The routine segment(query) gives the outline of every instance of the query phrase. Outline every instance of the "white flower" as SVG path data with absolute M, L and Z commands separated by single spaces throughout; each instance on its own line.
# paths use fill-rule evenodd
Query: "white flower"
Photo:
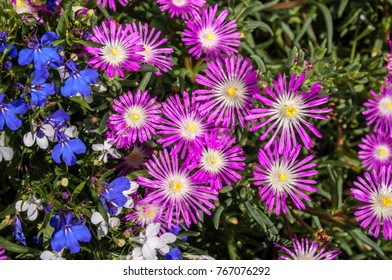
M 95 151 L 101 151 L 102 153 L 99 158 L 99 161 L 103 160 L 104 163 L 108 162 L 107 161 L 107 155 L 109 154 L 115 158 L 120 158 L 121 156 L 117 151 L 115 148 L 110 148 L 113 146 L 110 143 L 109 139 L 106 139 L 103 144 L 94 144 L 92 145 L 92 149 Z
M 41 202 L 41 199 L 37 199 L 34 194 L 29 194 L 29 196 L 27 200 L 26 201 L 20 200 L 16 202 L 15 207 L 17 211 L 22 212 L 27 211 L 27 216 L 30 221 L 34 221 L 37 218 L 38 214 L 38 210 L 42 210 L 44 208 L 43 207 L 40 202 Z
M 25 146 L 30 147 L 36 142 L 41 149 L 47 149 L 48 147 L 48 138 L 51 142 L 52 141 L 54 140 L 55 132 L 54 128 L 49 124 L 39 125 L 41 124 L 35 124 L 34 121 L 32 123 L 34 127 L 34 129 L 33 133 L 29 132 L 24 135 L 23 139 Z
M 132 252 L 132 259 L 137 260 L 157 260 L 157 253 L 164 255 L 166 254 L 171 250 L 167 244 L 175 243 L 176 237 L 173 233 L 165 233 L 158 237 L 157 235 L 160 229 L 160 223 L 152 223 L 147 226 L 145 234 L 141 233 L 138 238 L 132 238 L 131 240 L 138 243 L 143 246 L 136 246 Z
M 12 160 L 14 153 L 12 148 L 4 146 L 4 137 L 5 139 L 4 133 L 0 133 L 0 162 L 4 159 L 5 161 L 9 161 Z
M 210 256 L 206 255 L 198 255 L 188 254 L 184 253 L 186 254 L 182 254 L 183 257 L 190 260 L 216 260 Z
M 62 250 L 59 252 L 53 252 L 46 250 L 41 253 L 40 258 L 43 260 L 65 260 L 65 259 L 61 257 L 63 250 Z
M 98 80 L 97 83 L 91 85 L 92 88 L 95 92 L 102 93 L 107 91 L 107 86 L 102 82 L 104 81 Z
M 110 217 L 108 214 L 109 218 L 108 222 L 104 220 L 103 216 L 98 212 L 94 212 L 92 216 L 91 217 L 91 221 L 93 224 L 98 226 L 98 236 L 100 236 L 102 237 L 107 235 L 109 228 L 109 227 L 112 228 L 118 227 L 120 224 L 120 219 L 119 219 L 116 217 Z
M 124 206 L 122 206 L 129 209 L 134 207 L 134 203 L 133 199 L 129 195 L 137 191 L 139 184 L 135 181 L 130 181 L 130 187 L 129 189 L 122 192 L 127 198 L 128 199 Z

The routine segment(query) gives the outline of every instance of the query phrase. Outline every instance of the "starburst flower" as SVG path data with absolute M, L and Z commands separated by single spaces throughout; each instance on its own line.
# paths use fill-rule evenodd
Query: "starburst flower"
M 146 160 L 150 158 L 154 150 L 143 144 L 136 143 L 131 148 L 129 153 L 119 159 L 120 161 L 114 168 L 119 171 L 118 175 L 121 176 L 125 176 L 134 171 L 142 169 L 145 169 L 145 164 Z
M 279 244 L 275 243 L 274 244 L 276 247 L 283 250 L 284 254 L 279 254 L 279 259 L 290 260 L 331 260 L 336 258 L 342 252 L 338 250 L 325 251 L 328 243 L 319 249 L 319 244 L 313 240 L 310 245 L 308 238 L 302 238 L 300 242 L 295 235 L 292 240 L 292 244 L 294 251 L 292 251 L 288 248 Z
M 206 2 L 205 0 L 156 0 L 159 5 L 162 12 L 167 11 L 170 15 L 171 18 L 176 17 L 180 17 L 185 20 L 186 19 L 192 18 L 196 15 L 200 13 L 200 7 L 204 7 Z
M 155 28 L 153 26 L 150 30 L 147 22 L 143 25 L 140 21 L 137 25 L 134 21 L 130 26 L 132 31 L 138 33 L 141 39 L 138 44 L 142 45 L 144 47 L 144 51 L 143 51 L 138 54 L 142 54 L 144 63 L 148 65 L 152 65 L 156 67 L 160 70 L 164 72 L 169 72 L 169 71 L 173 65 L 172 59 L 168 55 L 175 51 L 171 48 L 167 48 L 159 47 L 168 41 L 168 38 L 159 39 L 162 31 L 155 32 Z M 160 76 L 163 75 L 159 72 L 155 72 L 156 75 Z
M 250 131 L 255 131 L 269 124 L 270 125 L 260 138 L 261 141 L 266 140 L 270 132 L 275 130 L 266 145 L 266 148 L 270 147 L 280 133 L 279 149 L 280 153 L 286 146 L 288 150 L 298 145 L 297 134 L 307 149 L 310 149 L 314 144 L 308 133 L 306 132 L 305 128 L 311 131 L 316 137 L 321 138 L 322 136 L 318 130 L 306 119 L 319 119 L 326 120 L 330 117 L 321 115 L 329 113 L 333 110 L 329 108 L 316 108 L 328 102 L 329 97 L 320 95 L 321 83 L 316 83 L 310 87 L 310 92 L 307 93 L 299 90 L 306 76 L 303 72 L 298 78 L 295 74 L 291 78 L 289 84 L 287 84 L 286 78 L 279 74 L 278 79 L 274 81 L 274 88 L 266 88 L 267 98 L 258 93 L 254 97 L 265 105 L 263 108 L 256 108 L 251 110 L 249 115 L 246 119 L 250 121 L 262 118 L 267 118 L 259 123 L 251 127 Z
M 139 176 L 137 181 L 139 185 L 144 186 L 151 190 L 145 198 L 139 201 L 140 204 L 151 204 L 151 206 L 145 209 L 147 211 L 156 207 L 160 208 L 157 214 L 158 217 L 162 216 L 168 224 L 168 229 L 171 229 L 172 226 L 178 224 L 183 220 L 187 227 L 201 219 L 200 210 L 208 215 L 212 215 L 208 208 L 214 208 L 213 200 L 218 200 L 216 192 L 205 186 L 195 183 L 191 177 L 186 165 L 179 164 L 177 155 L 169 155 L 168 151 L 165 149 L 158 154 L 158 157 L 154 155 L 146 164 L 151 179 L 141 176 Z
M 116 0 L 101 0 L 97 0 L 97 5 L 101 5 L 104 8 L 108 7 L 114 11 L 116 11 Z M 131 0 L 117 0 L 124 8 L 129 2 L 133 1 Z
M 172 153 L 180 153 L 180 159 L 190 159 L 189 155 L 196 153 L 200 153 L 202 151 L 204 134 L 209 131 L 213 131 L 214 127 L 211 125 L 206 123 L 206 118 L 201 115 L 199 111 L 199 104 L 195 102 L 195 94 L 189 95 L 188 92 L 183 92 L 182 98 L 178 95 L 172 96 L 162 103 L 162 113 L 166 117 L 162 119 L 162 124 L 158 127 L 159 131 L 156 133 L 163 135 L 163 137 L 157 141 L 162 144 L 163 148 L 165 148 L 173 145 Z
M 213 62 L 208 62 L 205 70 L 206 76 L 198 74 L 196 80 L 198 84 L 207 87 L 207 89 L 199 89 L 195 91 L 197 101 L 201 103 L 200 110 L 203 115 L 208 115 L 208 122 L 213 122 L 217 126 L 221 125 L 233 129 L 238 121 L 242 127 L 246 126 L 244 119 L 249 113 L 252 106 L 252 96 L 259 92 L 257 84 L 258 79 L 256 71 L 252 70 L 253 66 L 248 58 L 244 59 L 240 56 L 233 55 L 222 60 L 220 58 Z
M 366 135 L 365 137 L 361 139 L 362 143 L 358 145 L 361 149 L 358 153 L 359 158 L 362 160 L 362 165 L 369 171 L 374 169 L 378 171 L 380 167 L 384 165 L 387 166 L 392 164 L 392 139 L 388 136 L 380 132 L 379 133 Z
M 381 93 L 379 94 L 371 90 L 370 93 L 373 97 L 368 99 L 363 105 L 370 108 L 366 110 L 362 114 L 366 116 L 366 121 L 368 126 L 374 125 L 374 130 L 379 131 L 388 135 L 392 137 L 392 88 L 388 86 L 381 85 Z
M 186 21 L 187 28 L 183 33 L 184 38 L 182 40 L 185 44 L 185 45 L 190 47 L 188 53 L 198 59 L 202 56 L 203 52 L 206 54 L 206 60 L 215 59 L 224 55 L 225 54 L 229 55 L 238 52 L 237 48 L 240 46 L 240 34 L 237 30 L 236 20 L 227 21 L 226 19 L 230 11 L 225 10 L 220 13 L 216 19 L 215 18 L 218 8 L 218 4 L 213 7 L 205 8 L 200 13 L 196 13 L 192 19 Z
M 373 169 L 371 173 L 365 171 L 364 178 L 358 177 L 357 181 L 353 181 L 356 188 L 351 188 L 351 193 L 361 204 L 354 213 L 357 221 L 361 223 L 360 226 L 365 229 L 370 225 L 368 232 L 377 238 L 382 230 L 382 235 L 384 238 L 392 240 L 392 180 L 391 176 L 392 172 L 392 167 L 391 165 L 387 167 L 382 165 L 379 172 Z
M 314 158 L 314 155 L 310 155 L 301 160 L 298 157 L 302 146 L 297 146 L 291 149 L 285 148 L 282 153 L 279 153 L 279 148 L 276 141 L 272 149 L 259 149 L 258 160 L 261 167 L 254 166 L 255 170 L 253 174 L 255 186 L 260 186 L 259 193 L 261 200 L 265 202 L 269 211 L 273 211 L 274 206 L 276 215 L 280 215 L 281 211 L 287 214 L 287 206 L 286 201 L 288 197 L 292 200 L 296 208 L 302 210 L 306 208 L 302 200 L 311 201 L 310 197 L 303 191 L 314 192 L 318 190 L 311 185 L 317 184 L 315 180 L 307 179 L 309 177 L 317 174 L 317 171 L 313 169 L 317 164 L 310 161 Z
M 117 74 L 122 78 L 125 76 L 123 68 L 127 71 L 136 71 L 140 68 L 143 58 L 143 57 L 140 53 L 144 51 L 143 45 L 137 45 L 140 41 L 140 37 L 136 32 L 132 32 L 129 24 L 124 27 L 120 25 L 118 27 L 113 20 L 109 20 L 107 23 L 103 22 L 101 28 L 96 26 L 93 30 L 94 35 L 90 39 L 91 41 L 102 44 L 104 47 L 85 47 L 88 54 L 93 56 L 87 64 L 92 65 L 93 69 L 99 68 L 103 71 L 106 70 L 108 77 L 113 77 Z
M 154 104 L 156 100 L 156 97 L 151 98 L 147 91 L 141 92 L 139 89 L 136 94 L 132 94 L 130 91 L 120 96 L 119 99 L 115 99 L 112 108 L 118 114 L 113 114 L 109 116 L 108 126 L 110 130 L 108 134 L 108 138 L 112 139 L 112 143 L 116 145 L 117 148 L 124 147 L 128 147 L 137 142 L 145 142 L 152 139 L 152 135 L 156 133 L 156 127 L 161 121 L 160 113 L 161 115 L 160 104 Z
M 222 180 L 226 185 L 231 186 L 231 182 L 238 182 L 242 177 L 237 171 L 243 171 L 245 167 L 245 157 L 242 157 L 244 153 L 241 146 L 234 146 L 236 138 L 228 135 L 219 135 L 216 133 L 205 134 L 204 141 L 204 149 L 196 159 L 195 163 L 188 165 L 189 170 L 198 169 L 192 177 L 197 183 L 208 183 L 212 189 L 218 191 L 222 189 Z

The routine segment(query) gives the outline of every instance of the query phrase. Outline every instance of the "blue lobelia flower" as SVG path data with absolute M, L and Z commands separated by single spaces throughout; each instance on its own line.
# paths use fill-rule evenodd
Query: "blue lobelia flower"
M 49 11 L 53 12 L 55 11 L 62 0 L 47 0 L 46 3 L 46 7 Z
M 179 250 L 176 246 L 175 248 L 172 248 L 168 253 L 164 255 L 164 260 L 180 260 L 181 258 L 181 253 L 180 248 Z
M 26 246 L 26 240 L 23 231 L 19 215 L 15 215 L 14 220 L 14 230 L 13 235 L 17 241 L 21 242 L 22 244 Z
M 75 154 L 80 154 L 85 153 L 86 149 L 86 147 L 84 143 L 79 139 L 70 139 L 66 136 L 65 136 L 64 132 L 61 132 L 57 133 L 58 140 L 58 144 L 54 147 L 51 154 L 54 161 L 59 164 L 63 161 L 69 166 L 73 166 L 76 162 L 76 158 Z
M 73 96 L 79 93 L 84 96 L 90 95 L 92 91 L 89 84 L 93 84 L 97 82 L 98 78 L 98 71 L 91 69 L 87 69 L 80 71 L 78 70 L 75 62 L 71 60 L 69 63 L 65 63 L 65 67 L 70 76 L 69 76 L 64 85 L 61 89 L 61 94 L 66 97 Z
M 102 190 L 102 195 L 100 199 L 104 206 L 106 211 L 112 216 L 116 216 L 118 208 L 123 206 L 127 203 L 128 199 L 123 192 L 130 189 L 131 185 L 130 184 L 130 180 L 123 176 L 114 180 L 110 183 L 105 185 Z
M 82 224 L 85 221 L 73 218 L 73 214 L 69 212 L 66 216 L 64 212 L 51 218 L 50 224 L 55 230 L 52 236 L 51 246 L 54 251 L 59 252 L 65 247 L 71 251 L 74 255 L 80 251 L 80 247 L 79 242 L 89 242 L 91 239 L 91 234 L 86 226 Z
M 58 39 L 59 38 L 55 32 L 46 32 L 42 37 L 40 42 L 36 36 L 33 40 L 28 43 L 28 48 L 23 49 L 19 53 L 18 63 L 23 66 L 24 65 L 28 65 L 34 62 L 35 69 L 42 69 L 43 72 L 46 68 L 46 64 L 49 62 L 57 62 L 61 60 L 60 56 L 50 43 Z
M 3 102 L 5 95 L 6 94 L 2 93 L 0 95 L 0 130 L 4 130 L 4 124 L 10 129 L 15 131 L 15 130 L 19 129 L 22 124 L 22 121 L 18 118 L 17 118 L 16 114 L 22 114 L 26 113 L 28 109 L 26 103 L 22 100 L 16 100 L 8 104 Z
M 31 83 L 31 87 L 30 92 L 33 103 L 38 106 L 43 106 L 45 103 L 48 96 L 55 94 L 55 85 L 52 83 L 45 83 L 47 79 L 43 76 L 36 76 Z
M 5 32 L 0 32 L 0 52 L 4 52 L 9 46 L 9 44 L 6 39 L 7 33 Z M 7 53 L 7 55 L 11 57 L 11 58 L 15 58 L 18 54 L 17 48 L 15 46 L 11 46 Z

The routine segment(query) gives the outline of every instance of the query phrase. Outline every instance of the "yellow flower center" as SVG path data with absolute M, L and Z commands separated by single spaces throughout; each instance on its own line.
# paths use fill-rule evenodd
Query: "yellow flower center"
M 213 40 L 214 39 L 214 35 L 212 33 L 208 33 L 206 37 L 208 40 Z
M 172 186 L 173 190 L 177 192 L 181 190 L 182 188 L 182 187 L 181 183 L 176 182 L 172 184 Z
M 213 164 L 215 164 L 217 162 L 217 158 L 214 156 L 213 156 L 210 158 L 210 162 Z
M 140 119 L 140 115 L 136 114 L 132 114 L 132 118 L 135 120 L 139 120 Z
M 388 155 L 387 154 L 387 151 L 385 149 L 381 149 L 379 152 L 379 155 L 384 156 Z
M 392 103 L 388 103 L 387 106 L 388 109 L 392 109 Z
M 227 91 L 227 92 L 229 95 L 230 96 L 234 96 L 236 93 L 236 89 L 232 87 L 230 87 Z
M 150 47 L 146 46 L 144 46 L 144 50 L 145 48 L 144 52 L 146 53 L 150 52 Z
M 287 107 L 285 112 L 286 116 L 291 117 L 295 116 L 297 113 L 297 109 L 294 107 Z
M 385 196 L 382 198 L 382 202 L 385 207 L 390 207 L 392 205 L 392 201 L 390 197 L 389 196 Z
M 113 55 L 117 55 L 118 54 L 118 50 L 115 48 L 114 47 L 111 51 L 111 52 Z
M 188 125 L 189 130 L 192 132 L 194 132 L 196 129 L 196 125 L 192 123 Z
M 288 179 L 287 174 L 283 172 L 282 171 L 279 175 L 279 180 L 282 182 L 286 182 Z
M 150 209 L 151 210 L 147 210 L 145 213 L 146 216 L 148 217 L 152 215 L 153 213 L 154 212 Z
M 19 0 L 16 1 L 16 6 L 19 7 L 23 6 L 23 1 Z

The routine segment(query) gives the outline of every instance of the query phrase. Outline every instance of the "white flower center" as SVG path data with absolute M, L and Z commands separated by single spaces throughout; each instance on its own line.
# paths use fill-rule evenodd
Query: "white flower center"
M 218 100 L 223 103 L 225 107 L 233 107 L 238 108 L 242 107 L 246 99 L 247 95 L 247 90 L 244 82 L 236 77 L 234 77 L 229 80 L 223 82 L 219 84 L 215 91 L 218 96 Z
M 208 27 L 204 29 L 199 33 L 199 39 L 204 49 L 209 49 L 213 48 L 217 45 L 218 41 L 218 36 L 215 32 L 211 27 Z
M 175 6 L 180 7 L 185 6 L 183 5 L 187 4 L 187 0 L 172 0 L 172 2 Z
M 145 122 L 146 118 L 146 114 L 144 108 L 140 106 L 136 106 L 128 108 L 124 115 L 125 120 L 128 126 L 129 127 L 134 128 L 138 128 L 142 126 Z
M 190 140 L 194 140 L 197 136 L 201 136 L 202 135 L 204 130 L 202 125 L 199 121 L 192 118 L 187 118 L 182 124 L 180 128 L 180 133 L 185 139 Z
M 201 166 L 210 173 L 215 174 L 221 171 L 226 165 L 226 160 L 224 156 L 220 151 L 208 148 L 207 150 L 204 150 L 201 156 Z
M 191 185 L 187 176 L 183 174 L 179 173 L 180 174 L 174 174 L 169 177 L 164 184 L 164 185 L 166 196 L 170 197 L 173 200 L 181 200 L 185 197 L 188 196 L 191 190 Z
M 304 107 L 303 100 L 298 96 L 286 94 L 279 98 L 272 109 L 272 112 L 274 112 L 275 118 L 280 119 L 283 126 L 287 127 L 291 125 L 291 123 L 296 123 L 301 119 L 304 112 Z
M 377 145 L 375 149 L 374 150 L 374 156 L 377 160 L 382 161 L 386 161 L 389 159 L 391 152 L 389 146 L 384 144 L 380 144 L 382 145 Z
M 17 0 L 15 4 L 16 12 L 16 13 L 20 14 L 25 13 L 31 13 L 32 11 L 30 5 L 24 0 Z
M 126 60 L 127 56 L 127 52 L 125 48 L 122 45 L 115 41 L 116 42 L 110 43 L 101 48 L 102 56 L 104 61 L 110 64 L 115 66 L 120 65 Z
M 142 224 L 148 224 L 153 223 L 156 216 L 159 210 L 157 207 L 152 207 L 151 209 L 149 204 L 147 205 L 137 205 L 136 208 L 137 217 Z
M 392 97 L 388 96 L 384 97 L 379 101 L 378 107 L 381 114 L 385 116 L 391 116 L 392 114 Z
M 144 59 L 144 60 L 147 64 L 154 56 L 151 52 L 152 50 L 151 46 L 147 45 L 144 45 L 144 51 L 139 54 L 143 55 Z
M 291 170 L 288 165 L 287 167 L 287 162 L 286 164 L 279 162 L 275 162 L 273 166 L 271 168 L 268 173 L 268 181 L 273 189 L 278 193 L 286 192 L 287 190 L 291 189 L 293 184 L 295 184 L 295 180 L 296 179 L 292 178 L 291 172 L 292 174 Z
M 381 190 L 379 190 L 375 191 L 372 195 L 371 202 L 372 200 L 373 211 L 376 215 L 378 218 L 387 219 L 392 219 L 392 186 L 382 186 Z

